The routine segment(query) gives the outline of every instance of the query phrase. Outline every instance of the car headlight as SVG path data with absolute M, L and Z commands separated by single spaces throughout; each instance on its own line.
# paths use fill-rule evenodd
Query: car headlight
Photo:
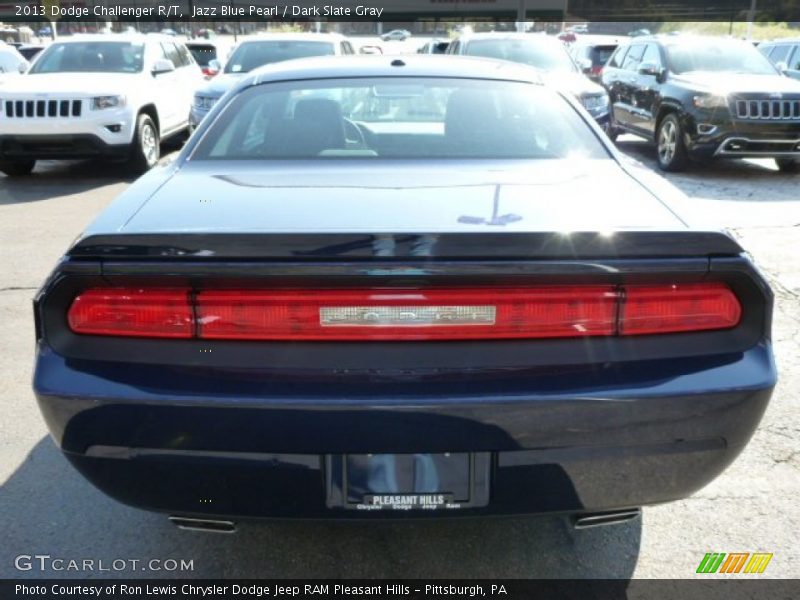
M 581 99 L 582 103 L 587 110 L 592 111 L 601 110 L 599 109 L 607 108 L 609 104 L 609 100 L 607 94 L 600 95 L 584 96 Z
M 195 95 L 194 98 L 194 104 L 195 108 L 202 110 L 208 111 L 215 105 L 219 98 L 209 96 Z
M 728 104 L 728 100 L 726 96 L 717 94 L 703 94 L 693 96 L 693 104 L 696 108 L 707 109 L 727 108 Z
M 121 107 L 125 106 L 126 102 L 125 96 L 119 95 L 114 95 L 110 96 L 101 96 L 92 98 L 92 109 L 98 110 Z

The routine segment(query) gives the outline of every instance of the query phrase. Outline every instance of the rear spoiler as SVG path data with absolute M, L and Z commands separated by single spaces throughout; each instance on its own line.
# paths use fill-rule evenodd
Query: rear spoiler
M 672 258 L 710 256 L 736 256 L 744 251 L 726 232 L 680 231 L 619 231 L 611 233 L 583 232 L 421 233 L 182 233 L 136 234 L 94 234 L 78 240 L 68 253 L 70 258 L 145 259 L 260 260 L 323 261 L 327 259 L 370 260 L 404 259 L 479 260 L 659 258 Z

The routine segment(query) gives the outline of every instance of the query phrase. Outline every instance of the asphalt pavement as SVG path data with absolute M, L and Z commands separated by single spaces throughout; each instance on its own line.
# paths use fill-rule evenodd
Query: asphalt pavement
M 775 554 L 764 576 L 797 577 L 799 560 L 800 492 L 800 406 L 800 177 L 778 173 L 770 161 L 738 161 L 701 167 L 668 178 L 691 197 L 684 209 L 709 228 L 732 227 L 776 289 L 775 342 L 781 382 L 759 430 L 740 458 L 710 485 L 684 501 L 644 509 L 643 519 L 615 527 L 575 531 L 560 517 L 538 517 L 398 523 L 265 522 L 244 524 L 235 535 L 179 532 L 162 516 L 123 506 L 94 489 L 60 455 L 47 434 L 30 387 L 34 343 L 31 298 L 69 242 L 131 181 L 122 168 L 90 162 L 42 163 L 31 177 L 12 181 L 0 175 L 0 343 L 0 375 L 3 415 L 0 425 L 0 577 L 161 577 L 517 577 L 690 578 L 706 552 L 770 552 Z M 110 568 L 116 558 L 127 562 L 123 570 L 87 571 L 17 570 L 16 557 L 36 554 L 73 560 L 93 559 Z M 628 157 L 654 169 L 653 150 L 632 138 L 623 138 L 619 146 Z M 141 566 L 151 559 L 192 561 L 191 571 L 153 571 Z

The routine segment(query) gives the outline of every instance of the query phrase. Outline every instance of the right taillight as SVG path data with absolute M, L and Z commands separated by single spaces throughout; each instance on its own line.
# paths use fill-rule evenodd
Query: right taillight
M 619 316 L 619 335 L 641 335 L 734 328 L 739 322 L 741 317 L 741 305 L 731 289 L 720 283 L 703 283 L 699 284 L 685 284 L 626 286 Z

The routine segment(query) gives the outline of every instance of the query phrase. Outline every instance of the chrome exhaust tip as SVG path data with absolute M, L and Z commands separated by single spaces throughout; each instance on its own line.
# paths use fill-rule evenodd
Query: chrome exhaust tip
M 637 508 L 621 511 L 617 511 L 577 515 L 573 517 L 573 525 L 574 529 L 585 529 L 595 527 L 620 524 L 630 521 L 641 516 L 641 509 Z
M 205 519 L 174 516 L 168 516 L 169 521 L 178 528 L 183 530 L 219 533 L 233 533 L 237 530 L 234 522 L 225 520 Z

